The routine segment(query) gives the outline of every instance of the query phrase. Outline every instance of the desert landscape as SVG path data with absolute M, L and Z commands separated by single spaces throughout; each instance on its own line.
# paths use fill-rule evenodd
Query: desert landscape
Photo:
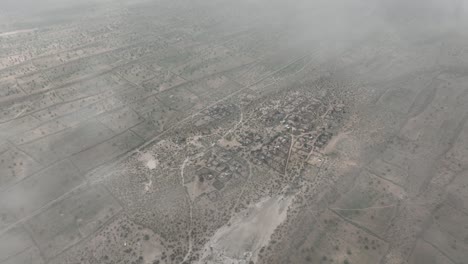
M 0 264 L 107 264 L 218 263 L 241 264 L 307 263 L 328 264 L 468 264 L 468 2 L 461 0 L 393 0 L 310 0 L 239 0 L 88 0 L 82 1 L 50 0 L 42 1 L 22 0 L 0 2 Z

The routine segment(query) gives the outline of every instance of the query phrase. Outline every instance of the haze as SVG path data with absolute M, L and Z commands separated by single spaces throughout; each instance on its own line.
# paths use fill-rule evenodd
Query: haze
M 42 0 L 0 0 L 0 264 L 115 264 L 200 263 L 265 264 L 284 263 L 387 264 L 468 264 L 468 2 L 463 0 L 237 0 Z

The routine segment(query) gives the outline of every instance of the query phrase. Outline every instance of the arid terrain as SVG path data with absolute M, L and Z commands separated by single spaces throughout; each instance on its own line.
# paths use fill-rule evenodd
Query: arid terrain
M 150 264 L 177 263 L 282 264 L 286 263 L 385 264 L 468 264 L 468 18 L 468 3 L 463 0 L 394 0 L 307 1 L 255 0 L 129 0 L 43 1 L 22 0 L 0 2 L 0 264 Z

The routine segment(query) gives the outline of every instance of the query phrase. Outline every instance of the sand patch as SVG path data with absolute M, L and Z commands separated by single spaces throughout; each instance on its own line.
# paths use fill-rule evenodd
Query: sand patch
M 255 262 L 259 251 L 263 246 L 267 245 L 274 231 L 286 218 L 287 214 L 287 210 L 292 200 L 292 197 L 275 196 L 266 198 L 254 205 L 237 214 L 231 219 L 230 224 L 224 226 L 219 229 L 205 246 L 200 262 L 203 263 L 247 263 L 251 260 Z
M 140 161 L 144 163 L 147 168 L 151 170 L 155 169 L 159 164 L 159 161 L 155 159 L 153 155 L 151 153 L 145 152 L 147 153 L 143 153 L 139 158 Z

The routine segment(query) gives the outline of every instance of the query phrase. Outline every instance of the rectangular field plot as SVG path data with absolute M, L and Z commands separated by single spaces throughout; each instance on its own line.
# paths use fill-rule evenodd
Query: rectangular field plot
M 333 205 L 333 210 L 340 215 L 373 232 L 383 237 L 387 229 L 390 224 L 389 219 L 391 219 L 397 214 L 399 202 L 405 197 L 405 193 L 402 188 L 389 182 L 379 178 L 364 170 L 356 181 L 354 185 L 348 192 L 343 195 L 343 198 Z
M 34 243 L 28 234 L 23 228 L 19 227 L 15 227 L 0 235 L 0 262 L 3 263 L 2 261 L 13 258 L 17 255 L 27 250 L 34 247 Z M 16 264 L 20 262 L 18 262 L 12 262 Z
M 418 240 L 414 249 L 413 252 L 412 256 L 410 258 L 410 263 L 417 264 L 453 264 L 453 262 L 431 245 L 423 240 Z
M 447 190 L 452 198 L 451 201 L 453 205 L 462 210 L 466 213 L 468 213 L 468 176 L 466 172 L 462 172 L 464 173 L 459 174 L 447 188 Z
M 116 133 L 120 133 L 134 126 L 143 121 L 143 119 L 134 111 L 128 107 L 124 107 L 114 111 L 104 114 L 98 117 L 98 118 L 105 126 L 109 128 Z
M 136 64 L 132 64 L 123 66 L 117 70 L 117 74 L 121 76 L 130 82 L 139 84 L 156 76 L 155 72 L 145 65 L 140 63 L 134 63 Z
M 80 171 L 85 172 L 98 166 L 114 158 L 127 152 L 141 144 L 144 141 L 134 133 L 130 131 L 125 132 L 97 145 L 78 153 L 74 155 L 70 158 Z
M 203 104 L 199 97 L 184 87 L 176 87 L 176 88 L 163 92 L 157 95 L 159 99 L 165 106 L 178 111 L 184 112 L 196 107 L 200 108 Z
M 49 164 L 60 159 L 67 157 L 106 140 L 113 136 L 114 134 L 111 130 L 100 123 L 95 121 L 89 121 L 77 127 L 70 128 L 59 133 L 54 134 L 20 146 L 20 148 L 40 162 L 44 164 Z
M 189 80 L 193 80 L 209 75 L 226 71 L 252 62 L 255 60 L 247 56 L 236 53 L 228 49 L 221 46 L 215 46 L 217 47 L 208 48 L 198 54 L 195 58 L 184 64 L 179 66 L 175 69 L 175 73 L 181 76 L 185 79 Z
M 447 256 L 455 263 L 462 263 L 468 259 L 468 247 L 466 238 L 468 237 L 468 215 L 449 206 L 445 205 L 435 212 L 434 216 L 434 220 L 431 226 L 423 233 L 423 239 L 436 247 Z
M 37 171 L 42 167 L 40 164 L 30 157 L 22 152 L 12 147 L 0 154 L 0 190 L 6 188 L 11 185 L 27 177 Z
M 384 241 L 363 230 L 358 228 L 351 224 L 345 221 L 340 217 L 331 211 L 326 211 L 315 222 L 312 232 L 308 234 L 306 239 L 301 244 L 297 251 L 305 252 L 309 251 L 309 254 L 295 254 L 290 257 L 290 263 L 379 263 L 380 259 L 384 256 L 388 248 L 388 244 Z
M 25 76 L 18 78 L 17 79 L 19 86 L 27 93 L 31 93 L 50 88 L 52 88 L 53 84 L 48 78 L 48 77 L 41 73 L 36 73 L 34 74 Z
M 6 209 L 14 215 L 17 219 L 21 219 L 27 216 L 75 188 L 82 183 L 84 179 L 80 175 L 78 171 L 69 160 L 64 160 L 53 165 L 29 177 L 6 190 L 0 195 L 1 201 L 8 201 L 3 203 Z
M 19 134 L 34 128 L 35 127 L 40 125 L 41 123 L 39 120 L 30 115 L 28 115 L 9 121 L 0 124 L 0 137 L 5 138 L 10 138 L 11 136 Z
M 167 70 L 161 69 L 156 72 L 156 73 L 155 77 L 143 83 L 142 86 L 146 89 L 153 91 L 164 91 L 179 85 L 185 82 L 186 82 L 186 80 L 179 76 Z
M 56 120 L 52 120 L 47 122 L 46 122 L 37 127 L 30 130 L 26 131 L 23 133 L 13 135 L 10 139 L 13 143 L 18 145 L 33 141 L 40 138 L 53 134 L 66 129 L 68 127 L 60 122 L 61 121 Z
M 94 186 L 91 188 L 81 188 L 63 200 L 57 203 L 48 209 L 28 220 L 25 225 L 32 235 L 33 238 L 46 258 L 50 259 L 70 246 L 75 244 L 85 237 L 93 233 L 103 224 L 114 215 L 122 209 L 118 203 L 105 189 L 100 186 Z
M 193 82 L 182 85 L 205 101 L 208 104 L 214 103 L 216 101 L 226 97 L 242 88 L 243 87 L 223 75 L 215 75 Z
M 386 162 L 381 159 L 375 159 L 368 167 L 367 169 L 372 173 L 377 176 L 387 180 L 397 185 L 404 186 L 408 178 L 408 172 L 399 167 L 395 165 Z

